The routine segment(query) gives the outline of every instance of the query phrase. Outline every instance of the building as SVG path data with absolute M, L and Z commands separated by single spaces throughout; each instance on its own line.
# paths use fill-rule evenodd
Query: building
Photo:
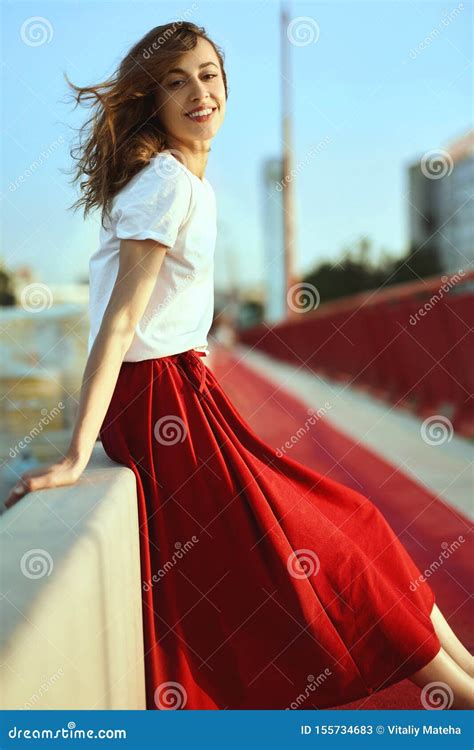
M 287 313 L 286 292 L 286 283 L 283 220 L 282 164 L 280 159 L 272 158 L 265 161 L 263 167 L 263 184 L 264 192 L 263 211 L 264 276 L 265 282 L 265 321 L 269 323 L 275 323 L 285 319 Z
M 408 167 L 409 195 L 409 223 L 410 245 L 414 252 L 422 252 L 422 248 L 427 247 L 433 248 L 439 261 L 442 271 L 451 272 L 474 267 L 474 130 L 470 130 L 462 136 L 450 143 L 443 149 L 428 152 L 419 160 Z

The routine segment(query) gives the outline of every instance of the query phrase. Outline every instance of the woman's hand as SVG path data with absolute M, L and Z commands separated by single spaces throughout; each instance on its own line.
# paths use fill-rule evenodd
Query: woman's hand
M 68 456 L 48 466 L 41 467 L 25 472 L 19 479 L 11 490 L 4 504 L 7 508 L 13 505 L 26 494 L 31 491 L 74 484 L 80 476 L 84 468 L 84 464 L 76 459 Z

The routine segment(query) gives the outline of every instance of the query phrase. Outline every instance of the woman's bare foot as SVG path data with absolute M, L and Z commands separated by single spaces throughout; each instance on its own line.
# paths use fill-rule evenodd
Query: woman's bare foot
M 474 709 L 474 681 L 442 647 L 437 655 L 424 667 L 411 676 L 410 680 L 422 688 L 421 697 L 421 703 L 425 709 Z
M 436 604 L 434 604 L 432 612 L 430 616 L 437 635 L 443 648 L 460 667 L 472 678 L 474 678 L 474 658 L 461 642 L 451 628 L 446 619 Z

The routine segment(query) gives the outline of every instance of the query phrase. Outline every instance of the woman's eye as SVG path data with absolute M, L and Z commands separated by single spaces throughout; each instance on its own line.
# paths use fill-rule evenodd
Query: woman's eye
M 180 79 L 179 81 L 178 79 L 173 81 L 168 84 L 171 87 L 176 87 L 177 84 L 184 83 L 184 81 Z M 217 77 L 217 74 L 209 73 L 202 76 L 205 78 L 213 78 Z

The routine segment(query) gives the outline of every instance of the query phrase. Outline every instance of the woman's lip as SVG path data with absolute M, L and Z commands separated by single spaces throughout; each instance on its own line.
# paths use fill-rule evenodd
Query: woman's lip
M 217 106 L 212 108 L 212 112 L 209 115 L 197 118 L 194 118 L 189 115 L 189 112 L 184 115 L 186 116 L 192 121 L 200 123 L 201 122 L 205 122 L 209 121 L 217 110 Z

